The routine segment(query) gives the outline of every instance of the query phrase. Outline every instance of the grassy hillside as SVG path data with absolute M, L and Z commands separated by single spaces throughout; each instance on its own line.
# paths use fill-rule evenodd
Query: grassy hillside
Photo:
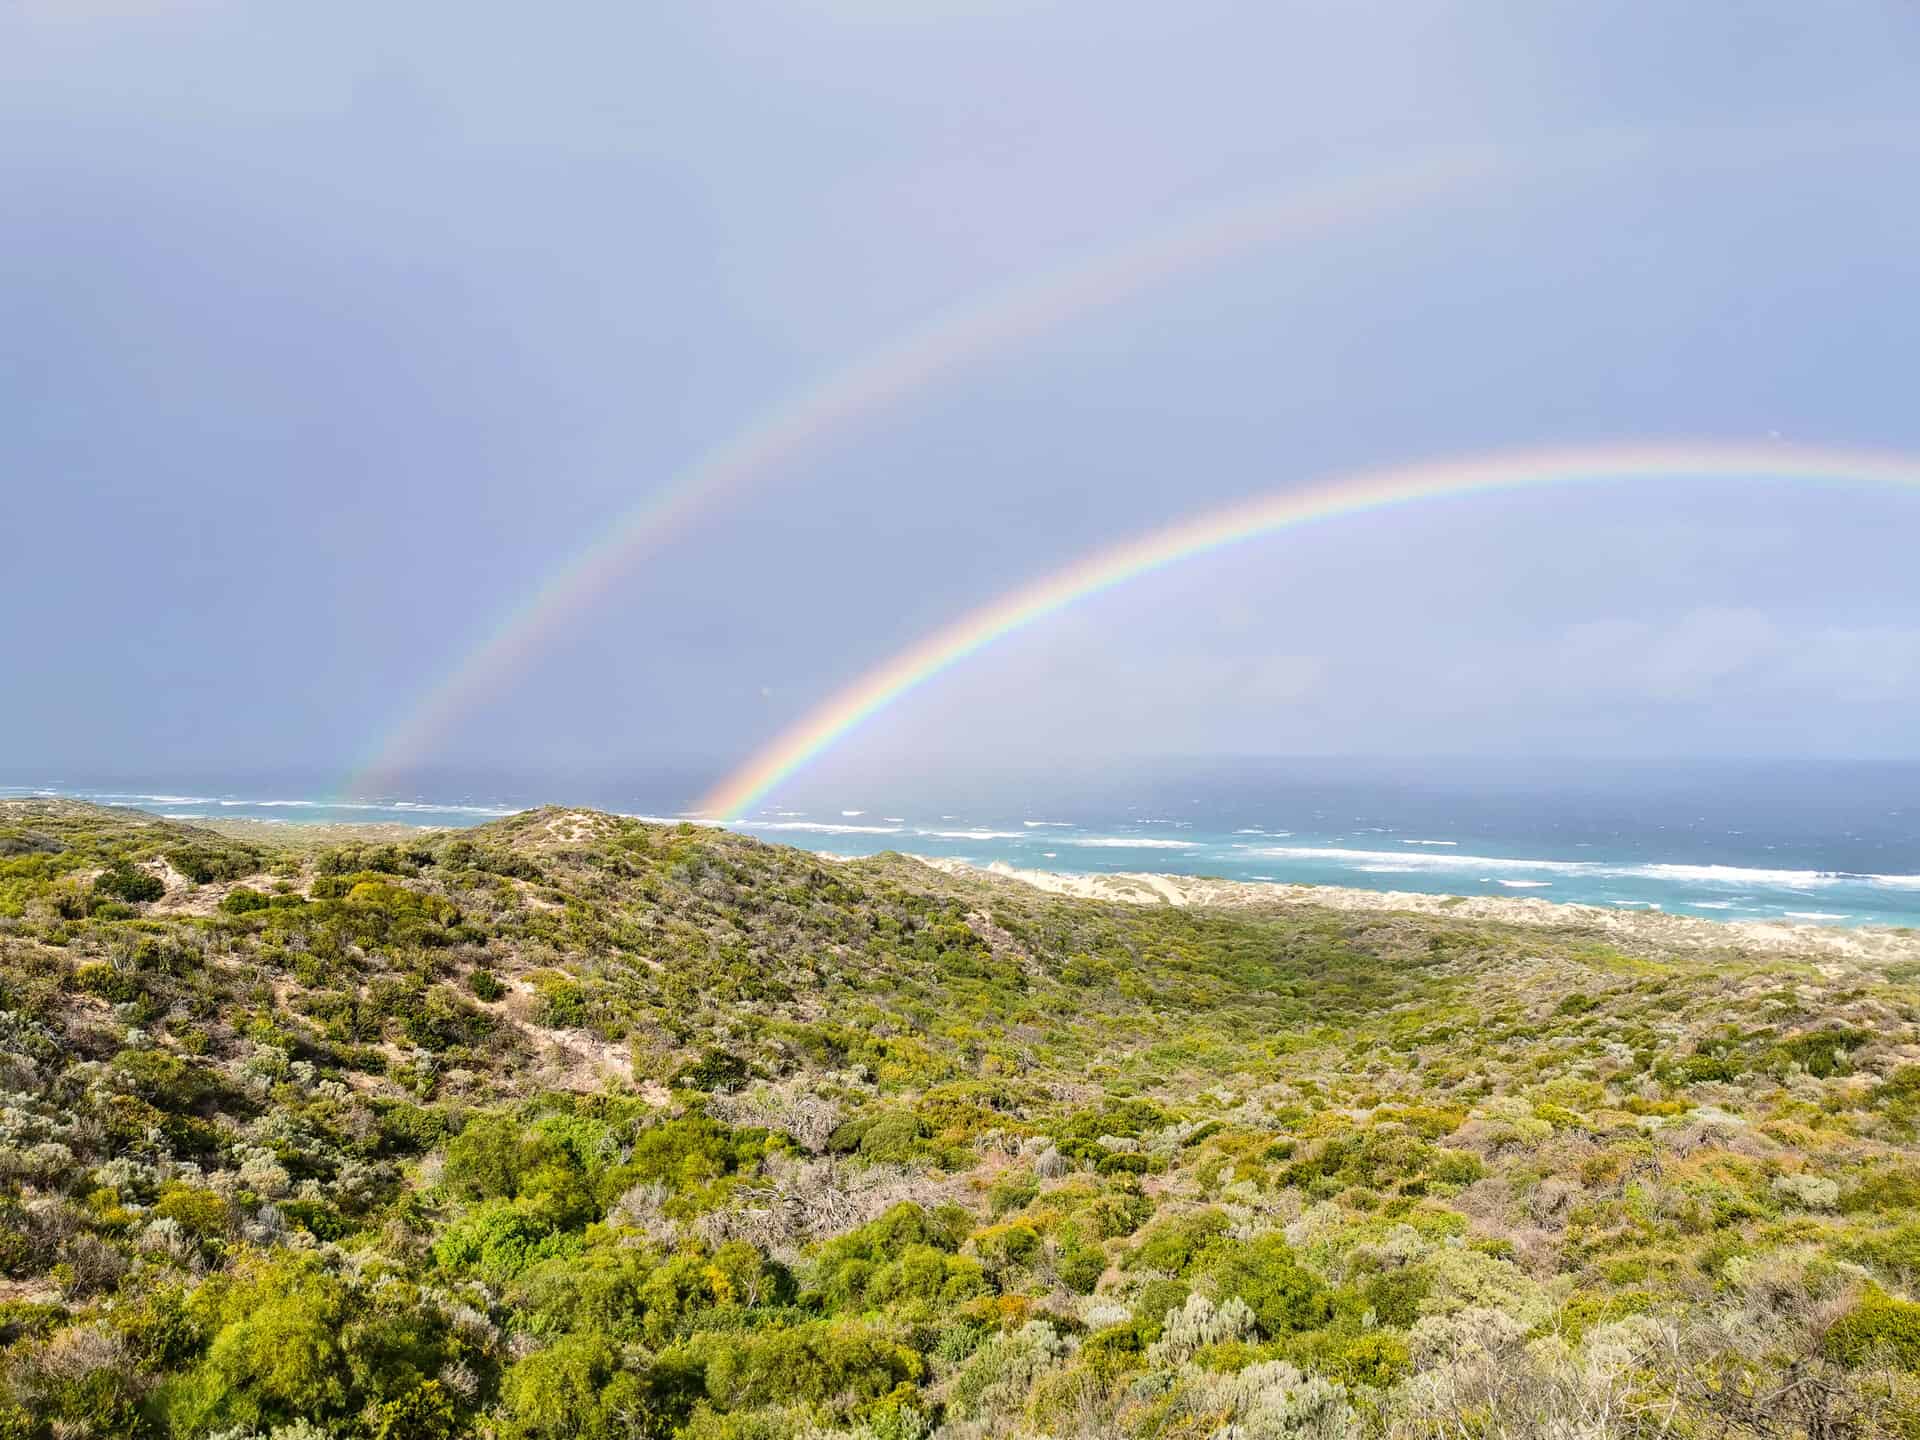
M 847 864 L 714 831 L 555 809 L 393 843 L 283 844 L 53 801 L 0 806 L 0 1436 L 444 1437 L 1133 1436 L 1141 1437 L 1920 1436 L 1920 959 L 1789 958 L 1429 915 L 1123 906 L 1067 899 L 887 857 Z

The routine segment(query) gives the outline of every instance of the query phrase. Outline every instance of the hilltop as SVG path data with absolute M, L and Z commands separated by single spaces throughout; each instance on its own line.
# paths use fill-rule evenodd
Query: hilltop
M 1860 946 L 1651 919 L 1235 889 L 1089 897 L 895 856 L 844 862 L 715 830 L 544 808 L 470 830 L 297 837 L 36 799 L 0 805 L 0 1436 L 866 1436 L 1912 1436 L 1920 1398 L 1920 940 L 1885 933 Z

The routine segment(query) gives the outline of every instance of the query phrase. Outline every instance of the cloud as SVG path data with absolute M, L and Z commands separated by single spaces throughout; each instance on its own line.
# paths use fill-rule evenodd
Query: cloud
M 218 0 L 22 0 L 16 13 L 28 22 L 48 25 L 151 20 L 205 13 L 218 8 Z
M 1869 704 L 1920 696 L 1920 627 L 1786 624 L 1755 608 L 1702 607 L 1663 621 L 1605 619 L 1568 626 L 1540 658 L 1538 672 L 1564 700 L 1625 699 L 1671 705 L 1698 705 L 1734 695 Z M 1527 666 L 1524 656 L 1518 665 L 1507 665 L 1509 683 L 1522 684 Z
M 1765 615 L 1756 609 L 1711 607 L 1695 610 L 1671 622 L 1613 619 L 1581 622 L 1567 628 L 1552 646 L 1544 671 L 1556 675 L 1563 693 L 1570 695 L 1620 694 L 1670 703 L 1694 702 L 1709 698 L 1750 668 L 1766 664 L 1781 651 L 1781 630 Z
M 1259 636 L 1132 631 L 1123 646 L 1032 644 L 1030 654 L 985 660 L 866 732 L 867 753 L 1016 757 L 1089 754 L 1318 753 L 1713 753 L 1730 749 L 1769 753 L 1814 744 L 1884 748 L 1893 712 L 1920 705 L 1920 627 L 1837 625 L 1793 620 L 1757 607 L 1714 604 L 1655 618 L 1607 615 L 1517 635 L 1482 635 L 1465 628 L 1446 639 L 1421 627 L 1399 634 L 1322 635 L 1325 653 L 1297 653 L 1303 635 L 1260 643 Z

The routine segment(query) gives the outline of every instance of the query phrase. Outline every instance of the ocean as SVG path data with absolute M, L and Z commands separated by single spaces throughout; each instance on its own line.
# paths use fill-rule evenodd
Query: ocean
M 905 852 L 1065 872 L 1153 871 L 1270 883 L 1305 883 L 1440 894 L 1521 896 L 1722 920 L 1771 920 L 1842 926 L 1920 926 L 1920 766 L 1779 764 L 1526 766 L 1451 761 L 1376 767 L 1347 762 L 1211 761 L 1152 765 L 957 784 L 847 786 L 798 794 L 729 820 L 730 827 L 774 841 L 841 855 Z M 54 793 L 176 817 L 468 827 L 550 800 L 672 820 L 692 787 L 607 778 L 503 781 L 441 774 L 405 793 L 342 801 L 314 782 L 233 781 L 222 785 L 18 776 L 0 795 Z

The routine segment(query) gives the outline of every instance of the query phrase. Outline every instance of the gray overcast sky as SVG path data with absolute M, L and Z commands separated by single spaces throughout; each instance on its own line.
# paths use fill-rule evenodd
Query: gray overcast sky
M 689 463 L 809 385 L 951 309 L 1252 197 L 1405 165 L 1436 145 L 1496 146 L 1512 172 L 1365 222 L 1283 237 L 1176 273 L 984 356 L 795 455 L 646 558 L 444 734 L 436 759 L 527 768 L 728 764 L 873 662 L 1005 587 L 1179 514 L 1359 465 L 1512 446 L 1694 435 L 1920 449 L 1920 10 L 1876 3 L 1077 5 L 839 0 L 807 5 L 257 7 L 207 0 L 16 0 L 0 9 L 0 477 L 6 504 L 0 771 L 351 768 L 544 576 Z M 1449 501 L 1277 537 L 1134 584 L 1010 640 L 893 709 L 837 767 L 1179 752 L 1913 755 L 1920 690 L 1920 495 L 1654 483 Z M 1556 164 L 1597 133 L 1647 137 L 1631 163 Z

